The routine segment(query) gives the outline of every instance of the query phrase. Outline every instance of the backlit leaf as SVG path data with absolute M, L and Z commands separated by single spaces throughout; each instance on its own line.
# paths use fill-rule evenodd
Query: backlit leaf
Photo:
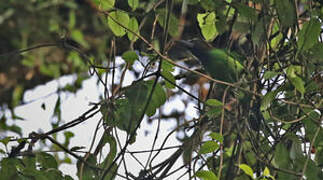
M 210 40 L 214 39 L 218 32 L 216 28 L 216 16 L 215 12 L 210 12 L 212 13 L 198 13 L 197 16 L 197 20 L 201 29 L 202 34 L 203 36 L 206 40 Z
M 241 169 L 245 172 L 244 173 L 251 177 L 253 180 L 254 178 L 254 174 L 253 176 L 254 173 L 251 167 L 245 164 L 240 164 L 239 167 Z

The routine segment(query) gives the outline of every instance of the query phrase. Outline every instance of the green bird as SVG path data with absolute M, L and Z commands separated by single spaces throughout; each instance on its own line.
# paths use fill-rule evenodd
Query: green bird
M 238 81 L 239 75 L 244 69 L 243 65 L 237 60 L 235 60 L 235 57 L 231 54 L 224 50 L 210 47 L 207 43 L 199 39 L 195 39 L 187 41 L 182 40 L 178 41 L 180 46 L 181 45 L 187 49 L 200 61 L 204 68 L 210 75 L 212 77 L 218 80 L 233 83 Z

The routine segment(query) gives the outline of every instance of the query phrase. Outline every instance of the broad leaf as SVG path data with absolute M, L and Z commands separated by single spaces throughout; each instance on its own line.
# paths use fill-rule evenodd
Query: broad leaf
M 253 180 L 254 178 L 254 174 L 253 176 L 254 173 L 251 167 L 245 164 L 240 164 L 239 167 L 241 169 L 245 172 L 244 173 L 251 177 Z
M 290 0 L 275 0 L 275 5 L 278 15 L 278 19 L 279 17 L 280 22 L 283 26 L 284 27 L 290 27 L 296 23 L 296 12 L 295 8 L 294 1 Z
M 218 180 L 218 177 L 211 171 L 201 170 L 197 172 L 196 172 L 195 176 L 200 178 L 204 180 Z
M 304 23 L 303 27 L 299 33 L 297 34 L 298 38 L 297 44 L 299 49 L 298 50 L 298 51 L 307 50 L 312 47 L 314 47 L 312 46 L 318 42 L 318 39 L 321 32 L 321 24 L 319 20 L 315 18 L 313 18 L 309 21 Z
M 132 31 L 134 32 L 132 32 L 128 31 L 127 34 L 128 37 L 130 41 L 135 41 L 139 38 L 133 33 L 135 33 L 139 34 L 139 25 L 137 19 L 134 17 L 132 17 L 129 21 L 128 29 Z
M 120 36 L 120 37 L 126 34 L 126 29 L 123 27 L 128 27 L 129 23 L 129 18 L 128 14 L 123 11 L 116 11 L 109 13 L 108 20 L 108 25 L 111 30 L 116 36 Z M 116 23 L 117 22 L 119 23 Z
M 216 28 L 216 16 L 215 12 L 210 12 L 212 13 L 202 13 L 197 14 L 197 20 L 201 29 L 202 34 L 205 39 L 207 40 L 211 40 L 215 38 L 218 33 L 217 29 Z
M 210 153 L 215 151 L 220 147 L 218 143 L 214 141 L 210 140 L 211 141 L 205 141 L 207 142 L 203 143 L 200 149 L 199 154 L 205 154 Z

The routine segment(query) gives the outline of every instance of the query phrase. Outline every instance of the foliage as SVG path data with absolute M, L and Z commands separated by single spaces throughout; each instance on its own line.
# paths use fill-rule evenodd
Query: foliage
M 0 102 L 1 106 L 0 117 L 1 142 L 0 179 L 72 179 L 71 175 L 64 175 L 58 167 L 63 163 L 71 163 L 71 158 L 77 159 L 77 176 L 81 179 L 113 179 L 118 176 L 130 179 L 164 179 L 176 173 L 179 169 L 187 169 L 184 175 L 186 179 L 196 177 L 203 179 L 300 179 L 322 179 L 323 145 L 322 117 L 323 59 L 322 30 L 323 6 L 321 1 L 261 0 L 202 0 L 131 0 L 125 1 L 105 0 L 65 1 L 57 0 L 24 0 L 0 1 Z M 142 120 L 176 122 L 176 128 L 169 135 L 176 131 L 182 144 L 162 162 L 156 162 L 150 156 L 138 175 L 120 172 L 121 168 L 127 169 L 125 154 L 129 152 L 129 145 L 140 145 L 140 140 L 136 139 Z M 57 89 L 58 97 L 54 107 L 52 129 L 47 132 L 30 132 L 29 137 L 23 137 L 19 121 L 25 118 L 15 115 L 15 108 L 25 103 L 23 94 L 36 86 L 69 74 L 74 74 L 76 78 L 73 83 Z M 67 123 L 61 121 L 63 109 L 61 94 L 66 92 L 74 94 L 82 87 L 82 82 L 92 76 L 96 76 L 98 84 L 104 87 L 100 102 L 92 103 L 87 111 Z M 75 135 L 68 130 L 90 119 L 97 122 L 104 132 L 101 138 L 97 135 L 98 144 L 94 147 L 69 146 Z M 197 38 L 203 40 L 207 48 L 216 48 L 215 60 L 220 58 L 227 66 L 221 66 L 197 61 L 201 48 L 192 54 L 177 42 L 181 39 L 188 40 Z M 177 97 L 187 107 L 193 103 L 198 115 L 192 118 L 186 110 L 165 114 L 163 110 L 167 108 L 167 101 Z M 132 72 L 136 78 L 131 85 L 124 86 L 126 72 Z M 163 144 L 150 150 L 158 153 L 168 148 Z M 126 140 L 121 143 L 116 132 L 126 133 Z M 175 163 L 179 157 L 183 158 L 183 167 L 175 167 Z M 102 156 L 101 152 L 107 144 L 110 152 Z M 116 67 L 116 60 L 119 56 L 125 61 Z M 58 134 L 64 135 L 64 143 L 57 139 Z M 12 138 L 9 133 L 16 133 L 21 138 Z M 58 156 L 57 151 L 64 151 L 64 156 Z M 36 150 L 35 146 L 40 144 L 45 146 Z M 114 76 L 117 70 L 122 76 Z M 95 118 L 97 114 L 101 115 L 100 119 Z M 46 109 L 44 103 L 40 108 Z

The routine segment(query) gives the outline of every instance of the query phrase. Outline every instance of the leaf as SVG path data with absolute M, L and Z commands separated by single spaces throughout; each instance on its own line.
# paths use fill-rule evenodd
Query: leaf
M 71 38 L 77 42 L 78 43 L 82 45 L 83 47 L 88 48 L 89 46 L 89 45 L 85 40 L 83 34 L 80 30 L 75 29 L 75 31 L 74 29 L 71 33 Z
M 0 143 L 4 144 L 6 147 L 7 145 L 11 140 L 11 139 L 15 138 L 12 136 L 8 136 L 3 138 L 0 140 Z
M 297 33 L 298 39 L 297 43 L 299 51 L 305 51 L 311 48 L 315 44 L 318 42 L 318 39 L 320 35 L 321 29 L 321 25 L 320 21 L 316 18 L 311 18 L 311 20 L 307 22 L 305 22 L 302 29 Z
M 71 148 L 70 151 L 77 151 L 87 148 L 84 146 L 75 146 Z
M 151 101 L 148 106 L 146 114 L 149 116 L 151 116 L 155 114 L 157 108 L 158 108 L 166 102 L 166 94 L 163 88 L 160 84 L 161 83 L 157 83 L 155 87 L 154 92 L 152 96 Z M 148 100 L 148 96 L 151 91 L 152 90 L 154 81 L 146 81 L 146 83 L 148 86 L 149 90 L 147 94 L 147 98 Z
M 295 66 L 293 65 L 288 67 L 286 72 L 288 77 L 289 77 L 289 79 L 293 85 L 302 95 L 303 96 L 305 92 L 305 88 L 304 86 L 305 84 L 304 81 L 296 74 L 301 71 L 300 70 L 301 67 L 299 66 Z
M 134 17 L 132 17 L 129 21 L 128 29 L 138 34 L 139 34 L 139 25 L 137 19 Z M 136 35 L 129 31 L 128 30 L 127 35 L 130 41 L 135 41 L 139 38 Z
M 99 166 L 105 169 L 109 167 L 112 163 L 114 159 L 116 156 L 117 148 L 117 144 L 115 139 L 112 135 L 108 134 L 105 134 L 104 137 L 103 141 L 103 145 L 107 143 L 109 144 L 109 152 L 107 156 L 104 160 Z M 112 168 L 106 176 L 105 179 L 110 180 L 110 179 L 114 179 L 116 175 L 116 172 L 118 168 L 117 164 L 114 164 L 113 163 Z
M 172 89 L 176 87 L 174 84 L 176 84 L 176 80 L 174 76 L 171 72 L 167 71 L 162 71 L 161 73 L 164 78 L 167 78 L 167 80 L 165 80 L 165 86 L 170 89 Z M 171 81 L 173 83 L 168 82 Z M 168 79 L 169 81 L 167 81 Z
M 171 13 L 169 17 L 168 28 L 168 32 L 171 36 L 175 37 L 178 36 L 178 31 L 179 23 L 177 17 L 173 14 Z M 167 27 L 165 25 L 165 21 L 167 16 L 166 11 L 167 10 L 163 9 L 161 10 L 157 10 L 158 18 L 158 22 L 163 28 Z
M 114 7 L 115 1 L 116 0 L 93 0 L 94 2 L 98 7 L 100 9 L 104 11 L 106 11 Z
M 274 161 L 277 166 L 279 167 L 277 168 L 285 168 L 289 167 L 289 153 L 287 149 L 283 143 L 281 142 L 279 143 L 278 143 L 275 149 L 274 156 Z
M 13 158 L 4 158 L 0 161 L 1 165 L 0 174 L 0 179 L 7 180 L 15 179 L 16 176 L 17 178 L 18 173 L 17 168 L 20 163 L 19 164 L 19 159 Z
M 113 13 L 112 11 L 108 17 L 108 25 L 111 30 L 115 35 L 120 37 L 126 34 L 125 26 L 126 27 L 128 27 L 129 23 L 129 18 L 128 14 L 123 11 L 114 11 Z M 115 23 L 118 22 L 119 24 Z M 118 25 L 121 24 L 122 26 Z M 124 27 L 122 27 L 123 25 Z
M 73 29 L 75 26 L 76 22 L 75 11 L 70 11 L 69 16 L 69 25 L 68 25 L 70 29 Z
M 46 169 L 51 168 L 57 169 L 58 168 L 58 164 L 55 158 L 51 154 L 43 152 L 39 152 L 37 153 L 36 154 L 36 161 L 39 163 L 41 167 Z
M 215 12 L 210 12 L 212 13 L 198 13 L 197 16 L 197 20 L 201 29 L 203 37 L 208 41 L 214 39 L 218 33 L 217 29 L 216 28 L 216 16 Z
M 263 42 L 265 35 L 265 28 L 263 20 L 259 20 L 261 21 L 257 21 L 253 32 L 252 35 L 252 40 L 255 45 L 258 45 Z
M 212 141 L 207 141 L 204 143 L 202 145 L 200 149 L 199 154 L 205 154 L 210 153 L 215 151 L 220 147 L 218 143 L 214 141 L 210 140 Z
M 200 170 L 201 171 L 197 171 L 195 174 L 195 176 L 196 176 L 204 180 L 218 180 L 218 178 L 212 171 Z
M 137 9 L 135 8 L 137 8 L 139 4 L 139 0 L 128 0 L 128 4 L 132 9 L 133 11 Z
M 221 143 L 223 143 L 224 137 L 223 139 L 223 135 L 222 137 L 219 133 L 213 132 L 210 134 L 209 135 L 211 138 L 216 140 L 220 142 Z
M 54 111 L 54 115 L 59 119 L 57 120 L 61 121 L 61 103 L 60 96 L 58 96 L 58 97 L 55 104 Z
M 265 80 L 269 80 L 278 75 L 282 73 L 280 72 L 271 71 L 267 71 L 263 74 L 265 75 L 263 76 Z
M 220 101 L 216 99 L 208 99 L 206 102 L 207 105 L 212 106 L 223 106 L 223 103 Z
M 91 168 L 80 161 L 78 159 L 77 164 L 77 175 L 81 180 L 80 176 L 82 175 L 82 178 L 84 180 L 86 180 L 99 179 L 97 173 L 97 171 Z M 89 154 L 86 159 L 84 158 L 88 164 L 94 165 L 98 164 L 97 163 L 96 157 L 93 154 Z M 82 172 L 82 174 L 80 173 Z
M 252 169 L 252 168 L 245 164 L 240 164 L 239 167 L 241 169 L 245 172 L 244 173 L 251 177 L 253 180 L 254 178 L 254 174 L 253 176 L 254 173 Z
M 138 56 L 136 52 L 134 51 L 127 51 L 122 54 L 122 59 L 124 59 L 130 66 L 136 61 L 134 60 L 138 60 Z
M 244 4 L 240 3 L 232 3 L 232 6 L 236 8 L 240 14 L 240 15 L 245 17 L 249 19 L 251 21 L 255 21 L 257 18 L 257 14 L 255 9 L 248 6 Z
M 278 15 L 279 20 L 283 27 L 289 27 L 293 26 L 296 22 L 296 12 L 295 8 L 294 1 L 290 0 L 275 0 L 275 5 Z
M 24 88 L 20 85 L 16 85 L 13 91 L 12 96 L 12 107 L 14 107 L 18 105 L 22 99 L 23 98 Z

